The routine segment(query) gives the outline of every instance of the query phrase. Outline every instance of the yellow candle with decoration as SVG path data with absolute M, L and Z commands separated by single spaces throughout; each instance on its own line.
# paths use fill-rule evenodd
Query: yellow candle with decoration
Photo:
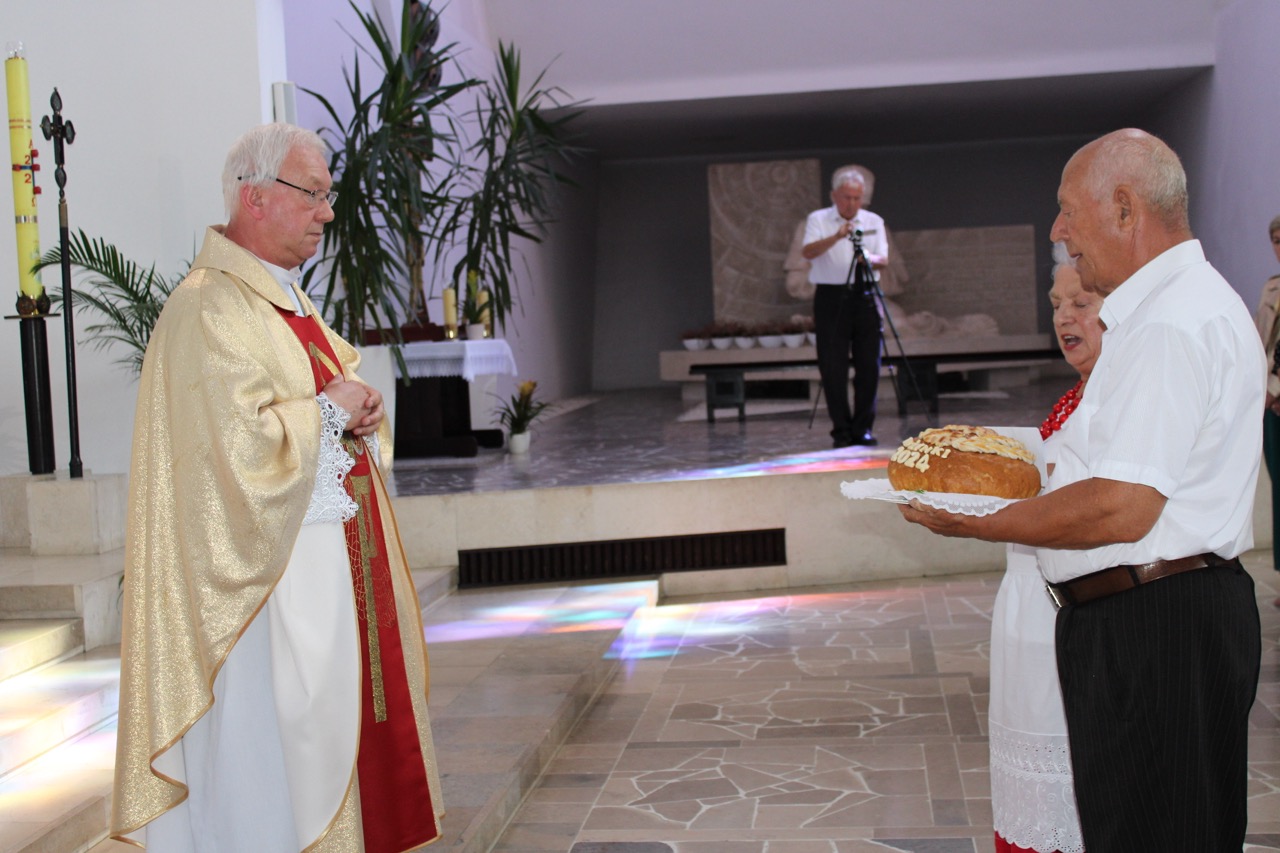
M 32 142 L 32 128 L 30 110 L 27 65 L 20 45 L 10 47 L 5 64 L 6 87 L 8 104 L 13 193 L 19 269 L 19 288 L 22 294 L 34 300 L 42 297 L 44 289 L 40 281 L 30 270 L 40 257 L 36 195 L 40 192 L 35 182 L 36 154 Z
M 444 324 L 447 334 L 451 331 L 456 334 L 458 318 L 458 313 L 456 292 L 453 287 L 443 289 L 442 296 Z

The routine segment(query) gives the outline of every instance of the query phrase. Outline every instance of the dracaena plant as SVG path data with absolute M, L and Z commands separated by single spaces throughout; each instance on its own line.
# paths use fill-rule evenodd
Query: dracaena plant
M 372 47 L 357 50 L 352 66 L 344 71 L 352 117 L 344 122 L 335 106 L 320 93 L 303 89 L 319 101 L 333 126 L 320 129 L 333 150 L 330 166 L 338 196 L 333 208 L 334 220 L 325 227 L 320 263 L 312 266 L 304 278 L 304 287 L 320 289 L 321 308 L 337 333 L 360 342 L 366 325 L 389 331 L 398 343 L 398 320 L 422 305 L 425 238 L 449 203 L 453 168 L 429 172 L 428 165 L 453 138 L 447 103 L 460 93 L 481 83 L 473 78 L 442 85 L 442 74 L 454 45 L 435 48 L 440 22 L 428 4 L 412 1 L 404 3 L 398 38 L 390 34 L 376 14 L 363 12 L 350 2 Z M 365 94 L 361 73 L 360 52 L 383 73 L 380 82 Z
M 471 161 L 458 163 L 449 212 L 442 220 L 437 246 L 437 260 L 453 262 L 449 276 L 455 286 L 477 279 L 491 294 L 490 306 L 496 327 L 503 328 L 515 304 L 514 237 L 540 243 L 553 210 L 556 184 L 571 183 L 563 168 L 578 149 L 569 142 L 568 124 L 579 114 L 560 88 L 543 86 L 544 70 L 526 86 L 522 81 L 520 53 L 514 46 L 499 42 L 495 79 L 481 88 L 475 110 L 466 117 L 475 129 L 466 151 Z

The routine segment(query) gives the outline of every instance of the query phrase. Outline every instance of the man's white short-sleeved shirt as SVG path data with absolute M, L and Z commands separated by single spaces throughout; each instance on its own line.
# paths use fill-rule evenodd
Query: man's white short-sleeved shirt
M 1059 582 L 1117 565 L 1178 558 L 1209 552 L 1229 559 L 1252 547 L 1252 510 L 1261 454 L 1265 358 L 1249 312 L 1235 291 L 1205 259 L 1199 241 L 1190 240 L 1171 248 L 1144 266 L 1106 298 L 1099 315 L 1105 326 L 1101 351 L 1073 420 L 1080 418 L 1085 429 L 1064 430 L 1049 488 L 1053 489 L 1092 477 L 1149 485 L 1168 499 L 1153 529 L 1142 540 L 1077 551 L 1038 549 L 1037 558 L 1047 581 Z
M 853 242 L 843 238 L 821 255 L 811 260 L 809 282 L 816 284 L 843 284 L 848 280 L 853 256 Z M 866 209 L 860 209 L 852 221 L 854 229 L 862 231 L 863 252 L 883 256 L 887 260 L 889 252 L 884 222 L 880 216 Z M 811 212 L 806 221 L 804 245 L 829 237 L 837 232 L 845 221 L 834 206 Z M 880 274 L 875 270 L 877 281 Z

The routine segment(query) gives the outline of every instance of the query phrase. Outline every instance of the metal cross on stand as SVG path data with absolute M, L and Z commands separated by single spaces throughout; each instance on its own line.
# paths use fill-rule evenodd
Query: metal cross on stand
M 41 121 L 43 136 L 54 143 L 55 180 L 59 189 L 59 226 L 64 325 L 65 335 L 69 425 L 70 429 L 70 477 L 81 478 L 83 473 L 79 444 L 73 313 L 73 295 L 69 251 L 69 229 L 65 189 L 66 179 L 64 146 L 74 142 L 75 130 L 71 122 L 62 120 L 62 100 L 56 88 L 49 101 L 54 117 L 44 116 Z

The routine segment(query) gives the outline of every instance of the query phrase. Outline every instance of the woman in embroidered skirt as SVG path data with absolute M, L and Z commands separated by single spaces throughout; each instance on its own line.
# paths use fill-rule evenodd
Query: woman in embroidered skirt
M 1036 565 L 1034 549 L 1011 545 L 1008 551 L 1008 566 L 993 607 L 989 725 L 991 794 L 997 853 L 1081 853 L 1084 849 L 1076 810 L 1066 729 L 1056 665 L 1054 634 L 1056 614 Z M 1068 363 L 1080 373 L 1080 381 L 1060 399 L 1041 426 L 1045 464 L 1053 464 L 1059 430 L 1083 428 L 1084 415 L 1075 411 L 1100 351 L 1103 329 L 1098 317 L 1101 297 L 1085 292 L 1060 243 L 1054 246 L 1055 265 L 1051 297 L 1055 335 Z

